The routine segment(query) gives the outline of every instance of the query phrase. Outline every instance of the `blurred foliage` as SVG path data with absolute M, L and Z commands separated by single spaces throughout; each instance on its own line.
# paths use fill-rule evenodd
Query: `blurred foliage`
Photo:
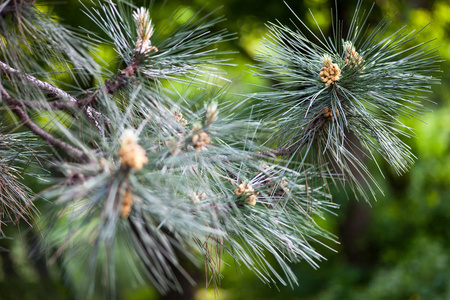
M 320 270 L 313 270 L 308 264 L 300 264 L 293 267 L 301 283 L 294 289 L 281 286 L 265 286 L 251 273 L 234 265 L 225 265 L 232 260 L 224 258 L 223 270 L 224 278 L 218 290 L 220 300 L 258 299 L 300 299 L 304 300 L 361 299 L 450 299 L 450 231 L 448 227 L 450 222 L 450 3 L 446 0 L 403 0 L 377 0 L 369 23 L 375 24 L 383 15 L 397 13 L 393 30 L 407 24 L 408 28 L 419 29 L 429 23 L 417 42 L 436 39 L 432 46 L 440 46 L 439 50 L 444 60 L 442 64 L 442 85 L 436 87 L 431 99 L 438 104 L 427 104 L 431 111 L 421 120 L 402 120 L 416 130 L 417 138 L 407 141 L 418 160 L 409 173 L 399 178 L 386 164 L 382 164 L 383 179 L 374 164 L 372 168 L 384 190 L 385 196 L 379 195 L 378 201 L 370 204 L 357 202 L 342 192 L 335 194 L 334 200 L 341 205 L 339 216 L 330 216 L 320 224 L 339 237 L 340 244 L 328 245 L 338 252 L 324 248 L 319 250 L 329 260 L 321 263 Z M 227 21 L 219 24 L 217 29 L 226 28 L 237 33 L 238 38 L 227 43 L 224 47 L 236 51 L 233 62 L 238 67 L 226 67 L 227 78 L 235 78 L 229 88 L 234 93 L 247 93 L 257 90 L 252 84 L 267 84 L 246 72 L 259 45 L 259 40 L 266 32 L 265 22 L 278 20 L 288 25 L 292 16 L 288 8 L 279 0 L 219 0 L 212 2 L 205 0 L 170 0 L 153 2 L 152 16 L 156 25 L 180 6 L 195 11 L 202 8 L 207 12 L 224 5 L 218 13 L 227 16 Z M 0 248 L 10 249 L 8 253 L 0 250 L 0 300 L 31 299 L 71 299 L 73 294 L 57 261 L 48 270 L 40 265 L 45 263 L 31 251 L 37 232 L 22 231 L 20 237 L 14 234 L 16 228 L 6 228 L 13 239 L 0 239 Z M 96 29 L 84 14 L 80 13 L 82 6 L 77 0 L 68 0 L 54 4 L 48 1 L 40 8 L 75 28 L 82 27 L 92 31 Z M 330 22 L 329 13 L 335 2 L 330 0 L 305 0 L 301 1 L 287 1 L 291 8 L 312 27 L 314 21 L 307 8 L 312 10 L 317 21 L 326 32 Z M 149 287 L 124 286 L 119 288 L 122 299 L 157 299 L 156 293 Z M 357 1 L 337 1 L 340 18 L 350 20 Z M 103 60 L 111 65 L 111 71 L 116 69 L 114 51 L 106 46 L 98 49 Z M 200 280 L 196 299 L 216 299 L 212 286 L 206 289 Z M 365 0 L 363 5 L 369 9 L 371 2 Z M 48 204 L 41 203 L 39 207 L 42 212 Z M 143 1 L 135 1 L 136 5 L 144 5 Z M 83 0 L 84 5 L 89 6 L 89 0 Z

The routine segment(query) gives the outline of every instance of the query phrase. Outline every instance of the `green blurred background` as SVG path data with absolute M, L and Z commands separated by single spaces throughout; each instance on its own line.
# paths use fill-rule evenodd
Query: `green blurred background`
M 218 288 L 219 298 L 224 300 L 281 299 L 323 300 L 342 299 L 450 299 L 450 71 L 450 4 L 448 0 L 416 1 L 378 0 L 370 17 L 370 24 L 375 25 L 384 15 L 397 13 L 391 31 L 404 25 L 417 30 L 431 22 L 416 42 L 434 39 L 444 60 L 441 64 L 442 85 L 435 87 L 429 104 L 430 111 L 419 120 L 402 120 L 408 125 L 416 129 L 417 138 L 407 141 L 418 160 L 410 172 L 400 177 L 385 163 L 380 160 L 384 178 L 373 163 L 370 168 L 385 192 L 371 203 L 358 202 L 341 191 L 335 193 L 333 200 L 341 205 L 338 216 L 328 215 L 320 224 L 339 238 L 339 244 L 328 243 L 336 252 L 320 245 L 318 250 L 328 259 L 320 263 L 320 269 L 316 270 L 305 263 L 292 266 L 299 279 L 299 286 L 293 287 L 263 285 L 254 274 L 244 269 L 237 269 L 229 257 L 224 258 L 222 282 Z M 287 25 L 294 16 L 281 0 L 215 0 L 169 0 L 154 1 L 151 13 L 158 31 L 158 20 L 163 20 L 179 7 L 186 8 L 187 16 L 202 8 L 206 12 L 224 6 L 214 15 L 225 15 L 228 19 L 217 26 L 237 33 L 238 38 L 223 45 L 221 49 L 237 51 L 232 60 L 238 66 L 224 68 L 228 78 L 234 78 L 229 91 L 236 93 L 250 93 L 259 89 L 250 84 L 268 85 L 247 72 L 260 42 L 266 31 L 265 22 L 278 20 Z M 28 230 L 21 236 L 15 227 L 6 229 L 10 239 L 0 239 L 0 247 L 10 251 L 0 251 L 0 299 L 74 299 L 77 291 L 70 288 L 63 271 L 57 264 L 47 267 L 43 258 L 29 250 L 37 237 Z M 38 2 L 40 9 L 54 15 L 60 21 L 76 28 L 80 26 L 98 32 L 93 24 L 81 11 L 82 5 L 76 0 Z M 330 23 L 330 9 L 334 7 L 334 1 L 320 0 L 291 1 L 287 3 L 308 25 L 315 26 L 308 9 L 312 11 L 321 28 L 328 32 Z M 159 299 L 151 287 L 119 284 L 119 299 Z M 213 286 L 205 289 L 205 280 L 200 271 L 196 276 L 199 280 L 194 292 L 196 299 L 215 299 Z M 358 1 L 337 1 L 340 18 L 348 25 Z M 114 51 L 105 45 L 101 50 L 106 61 L 114 61 Z M 369 9 L 373 2 L 364 0 L 363 7 Z M 135 1 L 135 5 L 142 5 L 144 1 Z M 91 1 L 82 1 L 89 7 Z M 118 67 L 111 65 L 112 70 Z

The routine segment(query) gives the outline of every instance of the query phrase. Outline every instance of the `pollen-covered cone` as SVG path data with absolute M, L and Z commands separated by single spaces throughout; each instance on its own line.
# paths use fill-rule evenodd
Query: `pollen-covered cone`
M 325 83 L 325 86 L 329 86 L 332 82 L 339 81 L 340 77 L 341 71 L 338 65 L 332 62 L 331 57 L 328 55 L 324 55 L 322 59 L 323 65 L 323 66 L 320 71 L 319 76 L 320 74 L 321 81 Z
M 118 153 L 121 158 L 121 164 L 138 170 L 142 169 L 144 165 L 148 163 L 148 159 L 145 151 L 137 142 L 137 137 L 134 132 L 126 130 L 123 134 L 121 138 L 121 145 Z
M 254 188 L 249 184 L 244 182 L 239 185 L 237 189 L 235 189 L 235 194 L 238 195 L 243 195 L 245 198 L 245 202 L 249 204 L 250 205 L 255 205 L 256 203 L 257 197 L 259 193 L 255 193 Z

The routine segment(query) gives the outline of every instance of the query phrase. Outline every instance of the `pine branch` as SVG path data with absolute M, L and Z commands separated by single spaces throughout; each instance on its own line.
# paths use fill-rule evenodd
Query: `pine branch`
M 96 275 L 105 266 L 107 290 L 115 296 L 116 272 L 115 256 L 122 253 L 117 246 L 124 246 L 137 275 L 143 274 L 161 293 L 177 287 L 175 270 L 183 271 L 177 257 L 181 255 L 194 261 L 198 254 L 192 247 L 212 242 L 212 247 L 200 250 L 209 270 L 217 270 L 214 261 L 219 260 L 221 251 L 228 251 L 238 263 L 251 269 L 266 283 L 294 284 L 299 283 L 289 264 L 304 260 L 316 268 L 323 257 L 313 247 L 319 237 L 334 239 L 317 225 L 314 219 L 337 208 L 322 179 L 340 180 L 362 190 L 355 177 L 367 169 L 352 152 L 347 132 L 354 132 L 368 151 L 376 150 L 402 171 L 410 154 L 397 136 L 399 129 L 395 124 L 400 114 L 409 115 L 421 108 L 404 89 L 419 93 L 436 80 L 426 78 L 435 61 L 432 50 L 417 51 L 414 47 L 409 58 L 398 60 L 402 53 L 396 50 L 415 35 L 394 35 L 394 42 L 378 42 L 378 34 L 367 38 L 350 33 L 354 37 L 344 42 L 340 33 L 332 39 L 319 38 L 316 44 L 299 30 L 292 30 L 281 24 L 271 24 L 263 53 L 258 58 L 257 74 L 276 83 L 266 92 L 256 94 L 253 110 L 262 121 L 251 122 L 247 111 L 237 101 L 221 102 L 220 109 L 212 103 L 221 96 L 204 94 L 197 99 L 187 99 L 190 92 L 175 91 L 177 99 L 166 94 L 165 82 L 173 83 L 203 84 L 203 75 L 214 76 L 213 68 L 227 61 L 218 57 L 212 46 L 230 37 L 224 30 L 216 33 L 209 29 L 223 18 L 208 20 L 195 14 L 175 30 L 171 29 L 180 21 L 176 11 L 166 24 L 151 21 L 149 9 L 135 7 L 128 1 L 98 1 L 98 5 L 86 12 L 109 39 L 99 39 L 113 44 L 120 60 L 126 67 L 113 75 L 105 66 L 98 65 L 80 45 L 87 45 L 80 36 L 52 25 L 52 19 L 36 18 L 34 9 L 22 15 L 29 23 L 30 35 L 18 36 L 18 31 L 5 38 L 7 47 L 0 48 L 6 63 L 0 62 L 0 69 L 9 78 L 19 78 L 6 87 L 18 87 L 11 95 L 0 85 L 3 103 L 41 140 L 67 153 L 76 162 L 56 161 L 59 171 L 68 178 L 46 191 L 44 197 L 55 202 L 54 218 L 48 218 L 50 235 L 59 235 L 58 231 L 69 233 L 62 238 L 50 238 L 49 242 L 56 245 L 62 243 L 58 255 L 70 248 L 71 254 L 62 256 L 73 265 L 72 272 L 89 270 L 80 291 L 95 290 Z M 34 123 L 29 114 L 30 109 L 45 110 L 83 110 L 101 133 L 93 138 L 93 128 L 63 127 L 61 140 Z M 73 70 L 83 70 L 99 82 L 105 77 L 109 78 L 77 98 L 53 85 L 25 73 L 47 79 L 48 67 L 59 61 L 69 62 L 64 71 L 73 76 Z M 29 40 L 39 50 L 28 62 L 26 50 L 16 55 Z M 95 151 L 98 159 L 90 161 L 87 155 Z M 418 58 L 424 70 L 414 67 Z M 352 180 L 336 175 L 340 170 Z M 44 101 L 32 101 L 42 97 L 41 90 L 46 96 Z M 358 25 L 356 13 L 354 28 L 366 28 Z M 272 268 L 274 258 L 280 268 Z M 297 161 L 299 152 L 306 160 Z M 111 120 L 107 126 L 99 120 Z M 17 149 L 7 149 L 14 155 Z
M 48 94 L 51 98 L 55 98 L 63 100 L 67 100 L 75 105 L 80 108 L 84 107 L 85 112 L 87 116 L 95 125 L 100 132 L 103 130 L 94 115 L 97 117 L 107 121 L 109 123 L 107 118 L 102 114 L 90 106 L 88 105 L 84 105 L 84 101 L 79 100 L 63 90 L 58 88 L 55 86 L 46 82 L 42 81 L 31 75 L 23 73 L 11 67 L 7 64 L 1 61 L 0 62 L 0 68 L 9 75 L 13 75 L 26 80 L 31 84 L 37 87 Z M 48 102 L 49 106 L 61 107 L 63 109 L 73 109 L 72 105 L 64 105 L 63 103 L 55 104 L 51 104 L 52 102 Z M 32 104 L 25 104 L 28 105 L 34 105 Z
M 124 69 L 119 71 L 113 80 L 107 79 L 105 80 L 104 87 L 108 95 L 114 94 L 117 91 L 124 87 L 129 82 L 129 78 L 137 76 L 135 75 L 140 65 L 137 53 L 134 58 L 133 58 L 128 66 Z M 99 88 L 96 92 L 92 93 L 87 93 L 85 97 L 80 100 L 82 104 L 87 106 L 92 103 L 95 102 L 99 95 L 101 88 Z
M 33 85 L 48 93 L 50 97 L 55 98 L 63 99 L 64 100 L 68 100 L 73 103 L 78 103 L 77 99 L 66 92 L 46 82 L 44 82 L 31 75 L 23 73 L 11 67 L 7 64 L 1 61 L 0 62 L 0 66 L 2 70 L 9 74 L 14 75 L 18 77 L 26 80 Z
M 8 105 L 12 105 L 29 108 L 29 109 L 46 110 L 62 110 L 73 111 L 75 112 L 79 110 L 78 106 L 76 104 L 69 102 L 61 102 L 57 101 L 51 102 L 41 102 L 22 100 L 11 98 L 8 101 Z
M 84 161 L 89 161 L 88 157 L 83 151 L 68 144 L 56 138 L 33 122 L 19 104 L 23 103 L 24 101 L 17 100 L 11 97 L 4 88 L 0 85 L 2 100 L 3 102 L 8 105 L 11 110 L 23 123 L 26 126 L 34 133 L 48 143 L 48 144 L 58 148 L 65 151 L 68 155 L 76 159 Z
M 268 145 L 293 145 L 264 153 L 270 155 L 290 155 L 307 143 L 317 151 L 306 159 L 315 164 L 331 162 L 339 173 L 346 174 L 346 179 L 342 184 L 349 184 L 353 190 L 369 200 L 357 179 L 360 175 L 377 185 L 364 163 L 347 146 L 367 155 L 378 153 L 400 174 L 407 171 L 412 164 L 414 156 L 398 135 L 409 136 L 409 129 L 398 116 L 417 117 L 425 111 L 422 101 L 425 97 L 419 94 L 429 91 L 432 84 L 438 84 L 439 80 L 434 76 L 438 70 L 439 55 L 427 42 L 411 46 L 411 41 L 417 36 L 417 32 L 396 31 L 390 38 L 382 38 L 391 23 L 391 19 L 384 20 L 371 32 L 368 28 L 366 13 L 360 11 L 360 1 L 353 17 L 347 40 L 343 39 L 339 20 L 334 20 L 333 35 L 327 39 L 321 31 L 318 36 L 296 15 L 296 21 L 301 25 L 292 29 L 281 23 L 268 23 L 269 33 L 264 39 L 262 48 L 256 57 L 255 74 L 274 83 L 271 87 L 254 95 L 259 100 L 252 108 L 260 118 L 266 121 L 272 132 L 266 139 Z M 327 121 L 327 126 L 322 128 L 323 134 L 314 131 L 316 117 Z M 361 147 L 353 146 L 346 131 L 358 137 Z M 329 168 L 325 166 L 324 171 L 329 174 Z

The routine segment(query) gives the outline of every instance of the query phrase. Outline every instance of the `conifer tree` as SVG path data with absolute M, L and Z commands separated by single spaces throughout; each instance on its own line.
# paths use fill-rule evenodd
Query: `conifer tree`
M 225 30 L 216 32 L 211 28 L 223 19 L 200 12 L 178 25 L 179 11 L 163 23 L 153 22 L 151 9 L 123 1 L 98 0 L 84 11 L 103 33 L 75 31 L 62 25 L 37 9 L 33 0 L 5 0 L 0 5 L 0 84 L 2 109 L 0 175 L 0 234 L 5 227 L 23 222 L 42 234 L 42 245 L 49 262 L 61 261 L 67 275 L 79 285 L 82 298 L 100 292 L 110 298 L 115 298 L 117 281 L 149 282 L 161 293 L 182 289 L 178 274 L 190 279 L 179 258 L 203 264 L 214 285 L 219 282 L 222 253 L 229 253 L 238 266 L 249 268 L 265 283 L 296 285 L 297 279 L 289 265 L 304 260 L 316 269 L 323 257 L 315 248 L 324 239 L 336 239 L 314 222 L 327 212 L 336 213 L 338 205 L 332 201 L 329 185 L 352 188 L 356 195 L 368 201 L 374 197 L 376 184 L 360 156 L 382 157 L 400 174 L 408 170 L 415 158 L 401 137 L 412 135 L 412 130 L 401 123 L 401 116 L 420 117 L 431 85 L 438 83 L 437 52 L 427 43 L 413 44 L 418 32 L 402 29 L 386 35 L 393 19 L 387 16 L 373 29 L 366 24 L 367 14 L 358 3 L 348 32 L 344 32 L 337 15 L 332 12 L 333 36 L 326 37 L 320 29 L 310 29 L 297 16 L 293 26 L 268 22 L 269 34 L 263 40 L 263 49 L 256 59 L 253 73 L 274 83 L 243 99 L 235 99 L 216 83 L 227 77 L 220 73 L 220 66 L 229 64 L 230 55 L 216 50 L 217 44 L 235 37 Z M 120 68 L 114 73 L 96 50 L 103 43 L 113 45 Z M 46 189 L 38 194 L 22 178 L 36 177 Z M 199 97 L 191 98 L 180 87 L 184 89 L 204 88 Z M 51 203 L 43 212 L 35 207 L 40 201 Z M 70 79 L 70 84 L 60 80 L 62 74 Z

